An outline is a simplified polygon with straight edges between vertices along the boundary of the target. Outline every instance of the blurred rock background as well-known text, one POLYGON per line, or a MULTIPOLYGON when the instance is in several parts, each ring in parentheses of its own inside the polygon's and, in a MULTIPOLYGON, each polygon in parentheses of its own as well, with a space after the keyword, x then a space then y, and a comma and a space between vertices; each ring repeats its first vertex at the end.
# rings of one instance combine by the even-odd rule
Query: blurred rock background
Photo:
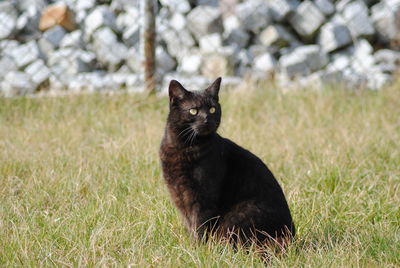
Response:
MULTIPOLYGON (((391 82, 400 65, 400 0, 335 0, 246 0, 158 0, 156 15, 157 34, 156 55, 156 80, 164 90, 170 79, 179 79, 187 86, 202 87, 217 76, 223 76, 226 84, 239 84, 245 76, 254 79, 274 79, 281 87, 335 85, 339 84, 352 88, 378 89, 391 82)), ((143 82, 140 75, 143 70, 140 42, 141 19, 139 10, 140 0, 7 0, 0 2, 0 95, 7 96, 31 94, 43 89, 77 91, 97 91, 126 89, 130 91, 143 91, 143 82)))

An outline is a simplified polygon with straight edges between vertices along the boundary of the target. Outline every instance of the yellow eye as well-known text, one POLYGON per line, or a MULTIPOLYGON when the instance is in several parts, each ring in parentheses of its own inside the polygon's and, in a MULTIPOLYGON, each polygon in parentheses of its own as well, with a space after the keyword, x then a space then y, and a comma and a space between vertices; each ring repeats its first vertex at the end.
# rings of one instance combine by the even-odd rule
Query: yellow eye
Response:
POLYGON ((215 107, 211 107, 209 110, 209 111, 211 114, 215 113, 216 110, 215 107))
POLYGON ((192 108, 192 109, 189 110, 189 113, 193 115, 196 115, 198 113, 197 109, 192 108))

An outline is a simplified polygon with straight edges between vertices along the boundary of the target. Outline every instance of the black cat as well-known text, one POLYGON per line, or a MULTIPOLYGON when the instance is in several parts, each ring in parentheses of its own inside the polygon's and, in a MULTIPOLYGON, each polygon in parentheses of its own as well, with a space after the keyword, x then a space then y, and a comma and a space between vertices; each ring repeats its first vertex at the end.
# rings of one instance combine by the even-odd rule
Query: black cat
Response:
POLYGON ((280 186, 268 168, 258 157, 229 140, 220 136, 216 133, 221 117, 221 110, 218 95, 222 78, 218 78, 213 84, 203 91, 199 92, 189 92, 176 80, 171 81, 169 87, 170 109, 163 139, 161 144, 160 155, 164 177, 173 201, 185 219, 189 231, 199 239, 207 239, 210 235, 222 239, 226 239, 234 244, 248 245, 251 241, 260 244, 276 243, 280 246, 284 246, 296 234, 289 209, 282 190, 280 186))

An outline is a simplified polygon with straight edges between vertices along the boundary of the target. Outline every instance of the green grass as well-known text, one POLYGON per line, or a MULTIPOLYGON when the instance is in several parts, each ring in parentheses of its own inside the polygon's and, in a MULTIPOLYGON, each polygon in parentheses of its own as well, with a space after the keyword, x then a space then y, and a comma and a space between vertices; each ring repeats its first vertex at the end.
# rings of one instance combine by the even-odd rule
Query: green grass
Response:
MULTIPOLYGON (((115 96, 89 95, 33 99, 0 99, 0 266, 74 266, 201 267, 240 267, 263 266, 256 254, 233 250, 228 246, 215 243, 199 244, 190 240, 178 213, 171 203, 163 181, 158 158, 158 150, 168 109, 167 98, 152 98, 145 100, 144 96, 124 95, 115 96)), ((270 267, 400 267, 400 83, 392 87, 380 92, 349 91, 341 90, 279 92, 273 89, 245 87, 238 91, 222 94, 223 118, 220 133, 252 151, 264 160, 279 180, 287 197, 298 232, 297 239, 283 256, 271 258, 270 267)))

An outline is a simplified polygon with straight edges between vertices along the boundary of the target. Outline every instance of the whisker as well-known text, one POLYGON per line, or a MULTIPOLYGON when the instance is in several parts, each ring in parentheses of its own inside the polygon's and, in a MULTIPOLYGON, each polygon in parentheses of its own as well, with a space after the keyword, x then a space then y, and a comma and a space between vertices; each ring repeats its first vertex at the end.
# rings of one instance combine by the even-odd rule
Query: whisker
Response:
POLYGON ((195 131, 191 128, 190 130, 193 132, 190 132, 190 136, 189 134, 188 136, 185 140, 185 144, 186 143, 190 142, 190 140, 194 132, 195 131))
POLYGON ((191 128, 191 126, 188 126, 188 127, 182 130, 178 135, 179 138, 181 135, 184 136, 190 132, 191 128))
POLYGON ((197 135, 196 131, 193 131, 193 134, 191 139, 190 146, 192 146, 193 142, 194 142, 197 135))

